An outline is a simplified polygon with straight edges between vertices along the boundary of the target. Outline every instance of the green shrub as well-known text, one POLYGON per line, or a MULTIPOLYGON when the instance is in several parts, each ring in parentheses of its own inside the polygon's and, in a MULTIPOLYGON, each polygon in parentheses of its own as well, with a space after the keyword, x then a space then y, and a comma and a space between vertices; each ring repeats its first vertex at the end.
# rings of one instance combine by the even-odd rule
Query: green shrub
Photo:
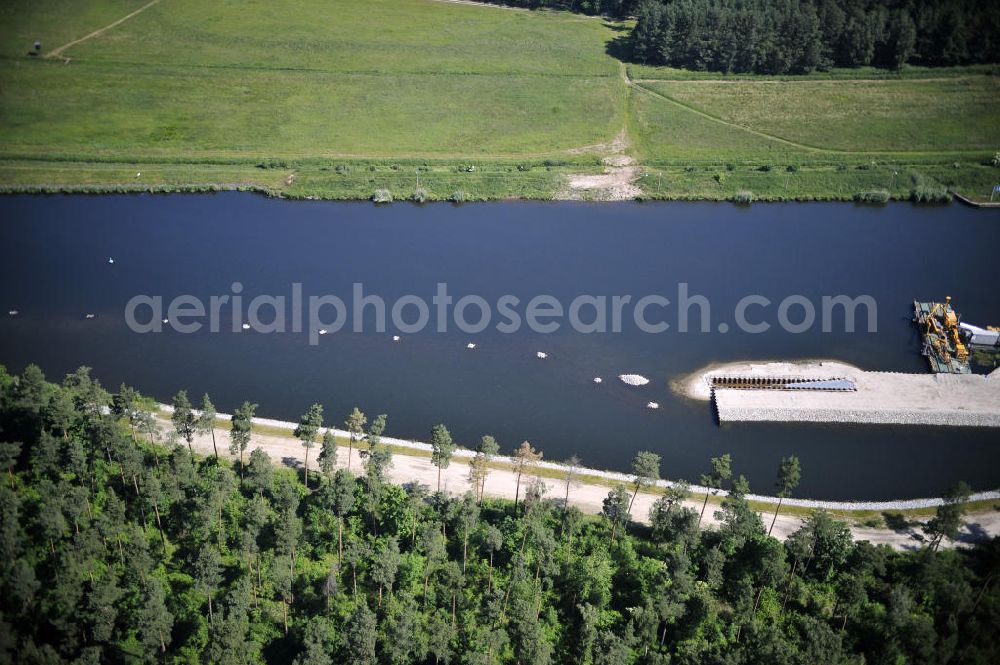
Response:
POLYGON ((526 172, 531 170, 532 169, 532 165, 530 164, 525 163, 521 164, 517 164, 517 170, 521 172, 526 172))
POLYGON ((754 196, 752 192, 748 190, 741 190, 734 194, 731 201, 740 205, 748 205, 752 203, 754 199, 754 196))
POLYGON ((339 164, 334 167, 335 172, 339 174, 343 174, 347 173, 351 170, 349 166, 344 164, 339 164))
POLYGON ((996 152, 991 161, 992 166, 996 167, 1000 167, 1000 152, 996 152))
POLYGON ((458 190, 451 194, 448 198, 448 200, 454 203, 459 203, 467 201, 467 196, 465 192, 458 190))
POLYGON ((952 196, 947 190, 927 185, 919 185, 911 191, 911 200, 916 203, 947 203, 951 201, 952 196))
POLYGON ((417 203, 423 203, 427 201, 429 195, 426 189, 418 187, 413 192, 410 197, 410 200, 417 203))
POLYGON ((726 176, 727 175, 723 172, 719 172, 713 176, 713 178, 716 182, 720 184, 720 185, 724 183, 726 176))
POLYGON ((770 172, 772 169, 771 165, 768 165, 764 164, 766 165, 761 165, 757 170, 761 172, 770 172))
POLYGON ((854 201, 861 203, 882 204, 888 202, 890 198, 890 194, 887 190, 881 189, 877 189, 873 190, 868 190, 856 193, 854 196, 854 201))
POLYGON ((880 515, 874 515, 866 518, 860 521, 859 525, 863 527, 869 528, 882 529, 887 527, 885 521, 880 515))
POLYGON ((263 160, 256 165, 256 168, 263 169, 267 169, 288 168, 288 163, 284 160, 268 158, 263 160))
POLYGON ((388 189, 378 189, 371 195, 371 200, 375 203, 390 203, 393 201, 393 197, 391 193, 388 189))
POLYGON ((786 166, 786 171, 790 173, 794 173, 798 171, 798 166, 793 164, 786 166))

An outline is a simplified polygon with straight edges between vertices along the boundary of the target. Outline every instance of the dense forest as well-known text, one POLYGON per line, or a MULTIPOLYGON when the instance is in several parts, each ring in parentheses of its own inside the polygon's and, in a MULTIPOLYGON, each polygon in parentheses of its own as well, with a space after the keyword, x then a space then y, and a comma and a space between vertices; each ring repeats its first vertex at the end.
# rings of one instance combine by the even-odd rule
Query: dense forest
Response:
MULTIPOLYGON (((323 408, 314 404, 294 431, 307 451, 319 447, 313 469, 280 467, 253 443, 255 405, 245 402, 230 421, 234 462, 217 455, 195 456, 190 442, 213 431, 215 411, 207 395, 195 411, 184 392, 177 394, 169 421, 159 419, 154 402, 125 387, 110 395, 82 367, 59 384, 49 383, 35 366, 15 377, 0 368, 0 591, 0 663, 120 662, 357 664, 448 663, 476 664, 787 663, 1000 663, 996 630, 1000 624, 1000 538, 961 551, 938 546, 955 534, 961 519, 961 501, 946 502, 929 525, 927 544, 907 554, 853 540, 847 526, 819 510, 784 543, 769 537, 765 525, 745 499, 749 484, 733 472, 728 455, 713 461, 706 480, 731 491, 717 508, 720 528, 700 529, 701 513, 682 505, 683 485, 667 492, 652 508, 649 527, 627 522, 629 503, 637 490, 659 476, 659 456, 637 454, 634 483, 611 489, 602 516, 585 516, 533 481, 538 451, 523 443, 515 459, 524 476, 516 502, 492 500, 478 492, 455 497, 386 481, 393 453, 381 440, 387 420, 354 410, 346 419, 351 441, 339 441, 323 429, 323 408)), ((445 427, 433 430, 434 464, 446 468, 455 446, 445 427)), ((480 490, 497 443, 486 436, 470 472, 480 490)), ((793 485, 799 470, 788 458, 778 482, 793 485)), ((572 489, 572 466, 567 466, 566 493, 572 489)))
POLYGON ((725 73, 799 74, 836 67, 851 68, 865 66, 896 69, 906 63, 928 66, 941 66, 1000 62, 1000 6, 997 2, 971 0, 495 0, 500 4, 534 8, 555 7, 591 14, 602 14, 617 17, 635 16, 637 22, 628 39, 628 53, 635 62, 725 73))
POLYGON ((834 67, 874 66, 895 69, 906 63, 934 66, 1000 62, 1000 14, 996 3, 973 0, 904 0, 885 2, 857 0, 642 0, 636 9, 637 23, 630 38, 633 57, 638 61, 690 69, 735 73, 752 72, 766 74, 803 73, 834 67))

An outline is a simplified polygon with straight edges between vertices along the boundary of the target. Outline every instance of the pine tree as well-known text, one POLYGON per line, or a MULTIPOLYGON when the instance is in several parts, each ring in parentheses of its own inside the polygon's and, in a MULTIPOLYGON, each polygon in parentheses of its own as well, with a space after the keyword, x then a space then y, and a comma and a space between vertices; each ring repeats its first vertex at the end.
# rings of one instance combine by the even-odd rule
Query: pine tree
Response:
POLYGON ((314 447, 316 435, 322 426, 323 416, 323 406, 315 402, 301 418, 299 423, 294 432, 294 436, 299 439, 305 451, 303 473, 303 483, 308 490, 308 472, 309 450, 314 447))

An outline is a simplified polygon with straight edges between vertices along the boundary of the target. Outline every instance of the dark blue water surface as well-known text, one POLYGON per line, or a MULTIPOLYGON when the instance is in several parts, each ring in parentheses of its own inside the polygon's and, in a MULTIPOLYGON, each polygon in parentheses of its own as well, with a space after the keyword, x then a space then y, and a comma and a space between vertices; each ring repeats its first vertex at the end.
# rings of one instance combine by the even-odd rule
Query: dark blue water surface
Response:
POLYGON ((577 453, 588 465, 624 470, 640 448, 661 452, 665 477, 697 480, 712 457, 729 451, 756 491, 770 492, 779 458, 798 454, 804 467, 799 497, 879 499, 936 495, 961 478, 980 490, 1000 486, 1000 436, 996 431, 914 427, 771 424, 718 426, 707 403, 689 402, 670 393, 669 381, 712 362, 757 359, 835 358, 873 370, 924 372, 926 368, 910 318, 911 300, 953 297, 965 320, 983 325, 1000 323, 1000 291, 997 287, 1000 214, 961 207, 925 208, 899 204, 878 209, 826 203, 756 205, 747 209, 708 203, 633 204, 515 203, 376 207, 366 203, 290 202, 237 193, 220 195, 0 197, 0 310, 19 309, 18 317, 0 316, 0 361, 16 372, 34 361, 54 380, 84 364, 109 388, 126 382, 163 401, 183 387, 198 399, 206 391, 225 412, 247 398, 260 404, 259 415, 293 420, 316 400, 340 423, 353 406, 389 416, 389 435, 425 439, 434 423, 445 422, 463 444, 493 433, 507 451, 526 438, 555 460, 577 453), (231 332, 231 308, 223 307, 223 332, 136 334, 124 324, 125 303, 135 295, 226 295, 235 281, 243 283, 244 303, 261 294, 290 296, 293 282, 302 283, 304 295, 337 294, 349 304, 354 281, 390 302, 409 293, 430 300, 441 281, 455 298, 474 293, 492 303, 507 293, 526 301, 538 294, 552 294, 568 306, 574 297, 660 294, 675 302, 680 282, 711 301, 712 333, 678 332, 676 309, 649 308, 649 318, 674 324, 665 334, 639 332, 626 306, 622 333, 580 334, 564 324, 553 334, 497 332, 498 315, 482 334, 426 331, 392 343, 393 328, 377 333, 370 308, 364 333, 333 332, 311 347, 306 333, 231 332), (752 293, 770 298, 772 307, 751 309, 751 318, 777 323, 777 302, 798 293, 819 304, 823 295, 871 295, 878 302, 877 333, 868 333, 863 314, 856 333, 844 333, 842 319, 834 317, 835 332, 784 333, 775 325, 763 335, 737 332, 732 311, 739 299, 752 293), (614 378, 625 372, 649 376, 650 385, 632 389, 614 378))

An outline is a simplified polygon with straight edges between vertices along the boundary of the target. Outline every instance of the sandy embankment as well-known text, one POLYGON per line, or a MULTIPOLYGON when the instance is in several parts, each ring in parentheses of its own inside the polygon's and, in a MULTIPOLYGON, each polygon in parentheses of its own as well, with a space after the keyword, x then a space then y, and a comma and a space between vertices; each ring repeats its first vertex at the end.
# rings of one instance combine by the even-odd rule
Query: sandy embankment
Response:
MULTIPOLYGON (((414 454, 395 454, 389 474, 392 481, 398 483, 418 482, 434 489, 437 482, 437 470, 426 456, 417 456, 429 452, 428 444, 386 437, 382 440, 389 445, 413 449, 414 454)), ((250 448, 263 448, 276 463, 301 468, 305 450, 290 434, 295 423, 259 418, 254 423, 290 431, 288 436, 259 433, 253 435, 250 448)), ((611 484, 631 480, 626 474, 581 468, 581 474, 602 479, 603 483, 585 483, 572 487, 569 502, 587 513, 598 514, 611 484)), ((455 495, 471 490, 468 480, 468 460, 474 455, 470 450, 458 449, 449 468, 441 472, 441 489, 455 495)), ((899 532, 879 529, 854 528, 855 538, 888 544, 899 549, 919 547, 920 543, 913 530, 899 532)), ((916 502, 886 502, 857 504, 787 499, 785 505, 805 504, 809 506, 839 509, 898 509, 936 503, 936 499, 920 500, 916 502)), ((517 477, 511 470, 493 468, 486 482, 486 493, 491 496, 514 499, 517 477)), ((970 539, 974 533, 1000 534, 1000 512, 993 511, 969 518, 975 527, 966 531, 970 539)), ((649 511, 658 494, 642 491, 636 498, 631 515, 635 521, 647 523, 649 511)), ((792 515, 780 514, 775 524, 773 536, 783 539, 801 526, 801 518, 792 515)), ((548 488, 547 497, 556 498, 565 496, 565 485, 558 479, 542 478, 548 488)), ((220 454, 228 457, 229 439, 228 428, 218 427, 214 433, 220 454)), ((210 435, 195 437, 194 446, 201 454, 212 454, 212 439, 210 435)), ((705 526, 715 526, 714 507, 710 505, 705 514, 705 526)), ((338 453, 338 464, 343 467, 347 465, 347 448, 341 444, 338 453)), ((360 457, 355 450, 350 467, 354 473, 361 473, 360 457)), ((691 500, 685 505, 700 511, 701 500, 691 500)), ((561 469, 561 464, 543 461, 545 469, 561 469)), ((318 446, 310 453, 310 466, 314 469, 318 446)), ((762 516, 766 525, 770 525, 772 513, 764 511, 762 516)), ((763 502, 776 502, 773 497, 751 496, 763 502)), ((160 421, 165 429, 170 429, 169 414, 160 421)), ((510 457, 497 457, 496 463, 509 463, 510 457)), ((338 436, 347 436, 345 431, 335 430, 338 436)), ((659 486, 665 486, 668 481, 660 481, 659 486)), ((162 409, 169 413, 169 406, 162 409)), ((993 493, 999 499, 1000 493, 993 493)))

